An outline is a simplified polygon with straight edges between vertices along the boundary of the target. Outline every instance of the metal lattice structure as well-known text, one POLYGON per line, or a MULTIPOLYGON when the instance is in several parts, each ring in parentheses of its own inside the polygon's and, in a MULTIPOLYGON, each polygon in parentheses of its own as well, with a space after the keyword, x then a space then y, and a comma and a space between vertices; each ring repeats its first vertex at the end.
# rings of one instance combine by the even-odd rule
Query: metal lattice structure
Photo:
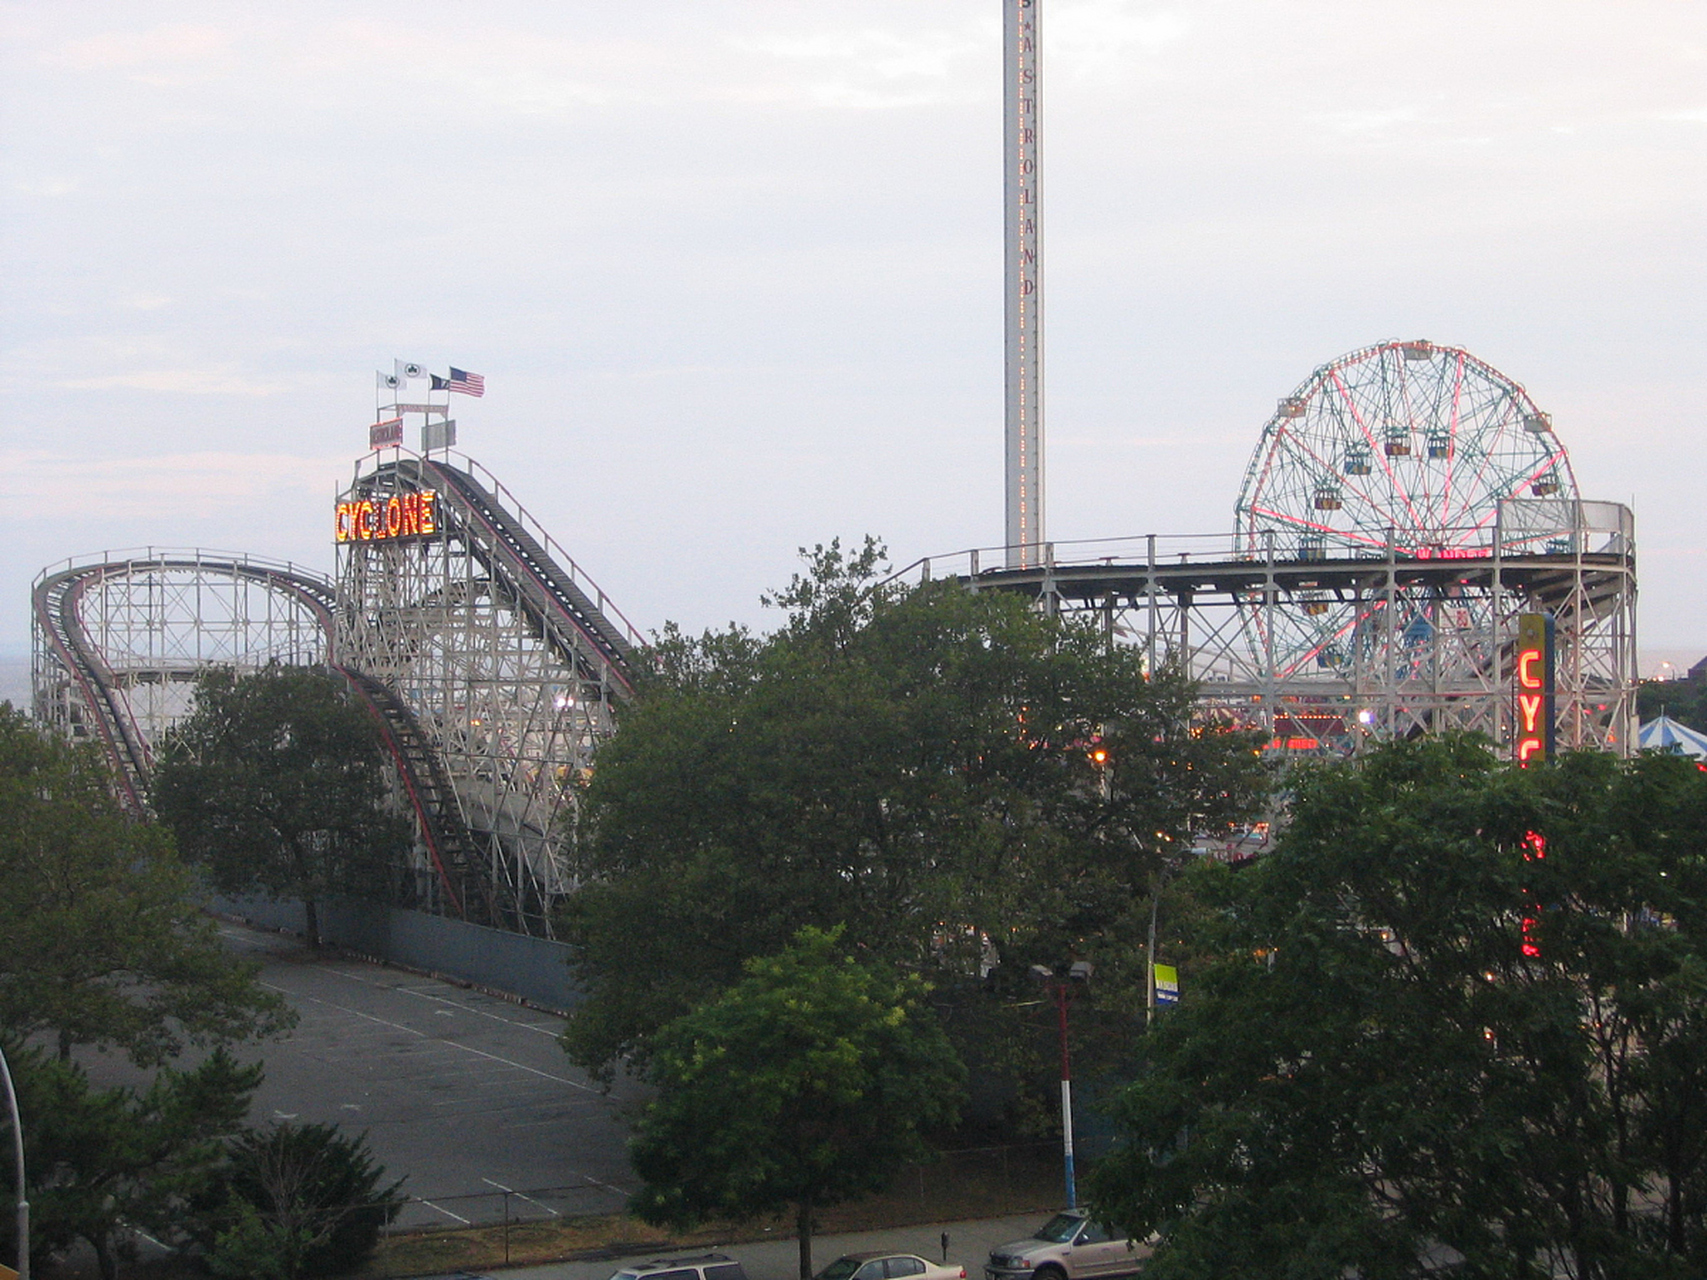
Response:
MULTIPOLYGON (((1390 543, 1398 556, 1448 558, 1490 554, 1501 503, 1529 496, 1561 503, 1552 536, 1571 537, 1569 507, 1579 496, 1566 451, 1553 433, 1551 422, 1520 387, 1465 351, 1417 340, 1368 346, 1321 367, 1279 403, 1253 452, 1235 509, 1236 552, 1309 561, 1384 553, 1390 543)), ((1373 619, 1369 603, 1360 608, 1322 592, 1271 610, 1254 598, 1246 614, 1248 642, 1285 679, 1324 666, 1351 675, 1373 619)), ((1490 599, 1460 593, 1446 610, 1402 590, 1389 603, 1404 629, 1445 628, 1457 636, 1430 636, 1433 650, 1481 666, 1491 631, 1490 599)))
MULTIPOLYGON (((1463 351, 1415 341, 1369 347, 1317 369, 1268 419, 1246 474, 1231 534, 1039 545, 1018 569, 1011 546, 918 562, 917 574, 956 572, 974 587, 1028 592, 1046 609, 1094 615, 1112 643, 1143 645, 1151 666, 1177 661, 1201 682, 1204 720, 1263 729, 1277 750, 1349 754, 1371 739, 1464 729, 1511 742, 1517 618, 1548 613, 1556 640, 1557 743, 1626 753, 1634 748, 1636 574, 1633 517, 1622 505, 1581 500, 1564 446, 1522 388, 1463 351)), ((273 662, 323 664, 340 673, 374 718, 396 770, 398 803, 414 812, 420 840, 398 883, 401 903, 549 936, 553 905, 575 885, 566 850, 578 785, 628 696, 640 637, 593 582, 489 473, 465 456, 385 448, 360 460, 338 506, 336 582, 287 564, 223 552, 146 550, 65 563, 41 573, 33 587, 35 714, 67 735, 101 744, 128 805, 141 812, 155 743, 187 709, 194 678, 210 663, 251 671, 273 662)))
POLYGON ((254 671, 271 663, 304 664, 327 662, 334 601, 333 585, 323 577, 293 565, 235 553, 147 548, 64 562, 40 573, 33 586, 33 702, 35 717, 71 738, 98 742, 110 761, 126 806, 140 813, 154 750, 164 733, 187 711, 196 677, 209 664, 254 671))
POLYGON ((1630 752, 1636 725, 1636 575, 1633 516, 1623 505, 1581 500, 1564 447, 1524 390, 1465 352, 1424 343, 1385 343, 1319 368, 1270 418, 1250 464, 1230 535, 1045 545, 1042 565, 1021 571, 982 568, 1007 559, 1002 547, 919 562, 918 573, 957 572, 974 586, 1026 591, 1049 609, 1095 613, 1112 641, 1144 645, 1152 663, 1179 661, 1202 683, 1205 719, 1262 729, 1279 750, 1349 753, 1370 739, 1465 729, 1509 745, 1513 735, 1513 658, 1518 615, 1537 612, 1553 615, 1557 643, 1555 703, 1558 745, 1630 752))
POLYGON ((591 580, 489 473, 462 455, 419 456, 394 447, 363 460, 340 502, 336 647, 340 662, 354 677, 389 691, 431 751, 472 846, 436 877, 454 902, 431 902, 507 928, 549 935, 551 907, 574 883, 563 852, 577 787, 599 742, 613 731, 616 706, 631 693, 629 661, 641 638, 591 580))

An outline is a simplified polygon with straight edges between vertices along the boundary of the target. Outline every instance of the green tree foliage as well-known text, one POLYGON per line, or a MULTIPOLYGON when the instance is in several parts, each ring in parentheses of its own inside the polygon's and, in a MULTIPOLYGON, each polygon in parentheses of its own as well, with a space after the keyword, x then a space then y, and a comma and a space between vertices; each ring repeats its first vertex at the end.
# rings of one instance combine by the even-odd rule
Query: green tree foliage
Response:
POLYGON ((1707 731, 1707 679, 1680 679, 1668 681, 1651 680, 1642 682, 1637 689, 1638 716, 1644 723, 1664 713, 1677 721, 1699 731, 1707 731))
POLYGON ((196 883, 179 863, 166 832, 124 816, 111 795, 109 775, 93 752, 48 734, 9 707, 0 707, 0 921, 0 1026, 19 1038, 45 1032, 55 1037, 63 1058, 76 1043, 118 1048, 145 1066, 174 1056, 185 1043, 217 1043, 280 1030, 293 1020, 282 1000, 257 985, 257 966, 236 962, 221 945, 212 922, 201 911, 196 883))
POLYGON ((1022 973, 1032 957, 1056 961, 1087 938, 1111 935, 1156 871, 1201 830, 1248 815, 1261 788, 1261 767, 1248 736, 1190 732, 1191 685, 1175 671, 1144 672, 1141 654, 1094 629, 1041 615, 1021 598, 940 581, 909 589, 876 586, 882 551, 869 541, 858 554, 820 546, 789 590, 769 601, 790 613, 782 630, 761 639, 737 628, 692 639, 670 629, 652 651, 657 665, 600 755, 587 794, 579 843, 583 884, 560 925, 586 998, 569 1021, 565 1047, 587 1069, 607 1073, 624 1058, 643 1063, 654 1031, 738 980, 749 957, 778 953, 801 925, 841 926, 866 953, 907 967, 936 966, 940 985, 977 973, 989 938, 1008 969, 1022 973))
POLYGON ((1192 886, 1207 909, 1198 942, 1217 959, 1187 979, 1186 1003, 1141 1044, 1136 1080, 1118 1105, 1125 1145, 1096 1171, 1094 1200, 1105 1215, 1137 1231, 1171 1228, 1146 1274, 1155 1277, 1528 1276, 1698 1276, 1707 1266, 1707 775, 1678 758, 1578 755, 1520 772, 1497 762, 1473 739, 1394 743, 1349 766, 1322 769, 1300 780, 1292 824, 1268 859, 1244 871, 1205 868, 1192 886))
POLYGON ((861 964, 846 954, 841 931, 806 928, 779 956, 749 960, 745 978, 716 1000, 666 1027, 649 1071, 658 1093, 643 1115, 630 1151, 634 1168, 645 1183, 632 1206, 647 1221, 684 1227, 706 1218, 745 1219, 793 1206, 799 1235, 801 1278, 811 1276, 812 1210, 886 1186, 901 1166, 926 1157, 922 1132, 955 1120, 964 1073, 925 998, 928 988, 915 976, 896 977, 886 966, 861 964))
POLYGON ((356 1269, 373 1254, 383 1227, 401 1207, 401 1179, 389 1184, 367 1147, 365 1135, 349 1138, 331 1125, 286 1123, 244 1133, 229 1145, 229 1158, 196 1202, 193 1222, 211 1272, 238 1280, 296 1280, 300 1277, 334 1275, 356 1269))
POLYGON ((187 858, 206 867, 215 885, 226 894, 265 893, 304 901, 310 943, 320 944, 318 903, 334 892, 383 894, 410 840, 407 824, 385 809, 386 784, 382 751, 375 726, 330 673, 316 668, 273 666, 249 676, 214 668, 200 678, 192 711, 174 730, 161 752, 151 789, 154 806, 187 858))
MULTIPOLYGON (((162 1069, 145 1091, 93 1089, 81 1068, 16 1045, 9 1053, 23 1122, 31 1217, 32 1259, 43 1265, 81 1239, 94 1249, 102 1277, 112 1280, 138 1229, 168 1241, 180 1238, 190 1196, 224 1160, 223 1140, 238 1131, 262 1075, 259 1065, 241 1066, 221 1048, 192 1070, 162 1069)), ((10 1214, 0 1215, 0 1251, 15 1256, 15 1224, 10 1214)), ((9 1124, 0 1123, 9 1150, 9 1124)), ((16 1189, 8 1185, 6 1196, 10 1203, 16 1189)))

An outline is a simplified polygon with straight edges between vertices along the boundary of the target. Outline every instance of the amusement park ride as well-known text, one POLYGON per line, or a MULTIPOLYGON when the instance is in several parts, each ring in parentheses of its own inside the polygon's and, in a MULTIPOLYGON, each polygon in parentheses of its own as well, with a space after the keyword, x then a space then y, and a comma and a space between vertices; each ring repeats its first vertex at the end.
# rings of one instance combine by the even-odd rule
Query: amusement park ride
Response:
POLYGON ((1545 617, 1550 636, 1548 741, 1562 747, 1628 751, 1635 735, 1635 572, 1633 514, 1623 505, 1581 499, 1565 447, 1524 389, 1463 350, 1421 340, 1365 347, 1321 367, 1277 404, 1249 461, 1230 535, 1040 544, 1027 570, 984 569, 1005 554, 998 548, 921 561, 912 570, 923 576, 953 571, 975 586, 1027 591, 1049 610, 1094 613, 1112 641, 1144 645, 1153 663, 1180 660, 1201 684, 1203 717, 1263 729, 1275 751, 1350 754, 1366 741, 1450 730, 1476 731, 1509 748, 1522 736, 1522 705, 1514 694, 1517 637, 1524 617, 1545 617))
MULTIPOLYGON (((1005 0, 1007 349, 1006 544, 916 562, 914 575, 957 574, 970 588, 1026 592, 1044 609, 1096 616, 1111 644, 1142 645, 1152 666, 1175 661, 1200 682, 1203 720, 1262 729, 1277 754, 1352 754, 1368 741, 1459 729, 1479 731, 1524 763, 1558 745, 1627 753, 1634 745, 1636 574, 1631 511, 1581 499, 1564 445, 1524 389, 1465 351, 1424 341, 1378 343, 1319 367, 1284 399, 1262 429, 1226 534, 1053 544, 1044 533, 1037 24, 1035 0, 1005 0)), ((550 933, 550 906, 571 887, 565 822, 599 743, 614 730, 645 644, 609 599, 489 472, 458 453, 447 404, 405 402, 409 381, 478 396, 484 382, 455 369, 447 380, 402 363, 380 386, 396 390, 332 515, 336 578, 250 556, 206 551, 111 553, 46 569, 33 585, 33 697, 37 718, 105 750, 127 804, 142 812, 155 747, 187 706, 197 674, 210 664, 322 663, 341 674, 377 721, 418 834, 408 905, 532 933, 550 933), (403 448, 404 426, 419 417, 421 451, 403 448)))
MULTIPOLYGON (((1384 342, 1322 366, 1277 405, 1252 454, 1230 534, 1033 545, 1022 559, 1005 546, 918 561, 914 575, 956 574, 972 588, 1026 592, 1044 609, 1095 615, 1112 643, 1142 646, 1153 664, 1181 661, 1201 683, 1204 721, 1261 727, 1277 754, 1350 754, 1369 741, 1453 729, 1478 730, 1517 755, 1526 724, 1518 681, 1532 673, 1523 629, 1544 616, 1550 636, 1550 726, 1561 747, 1633 749, 1636 573, 1630 510, 1580 498, 1564 445, 1524 390, 1463 350, 1422 342, 1384 342)), ((33 586, 35 715, 105 750, 127 802, 142 810, 155 745, 187 707, 196 675, 209 664, 325 663, 341 674, 378 723, 419 834, 409 905, 528 932, 549 933, 550 905, 570 888, 564 821, 599 743, 614 730, 645 643, 605 594, 488 471, 446 448, 414 452, 386 442, 361 459, 331 515, 336 577, 243 554, 150 550, 67 562, 43 572, 33 586)))

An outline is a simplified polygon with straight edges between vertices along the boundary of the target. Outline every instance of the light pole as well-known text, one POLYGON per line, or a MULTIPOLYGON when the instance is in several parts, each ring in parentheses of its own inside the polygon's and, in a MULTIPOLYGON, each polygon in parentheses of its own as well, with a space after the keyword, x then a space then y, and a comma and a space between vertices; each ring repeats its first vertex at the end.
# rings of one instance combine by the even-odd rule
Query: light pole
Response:
POLYGON ((20 1280, 30 1280, 29 1236, 29 1210, 26 1187, 22 1124, 11 1074, 3 1050, 0 1050, 0 1081, 3 1081, 12 1130, 17 1192, 17 1234, 18 1238, 17 1271, 20 1280))
POLYGON ((1076 961, 1069 965, 1065 977, 1042 965, 1032 965, 1032 973, 1047 984, 1057 1004, 1060 1047, 1060 1093, 1061 1099, 1065 1193, 1068 1208, 1077 1208, 1073 1131, 1070 1058, 1068 1032, 1068 1007, 1075 984, 1087 981, 1092 971, 1090 962, 1076 961))

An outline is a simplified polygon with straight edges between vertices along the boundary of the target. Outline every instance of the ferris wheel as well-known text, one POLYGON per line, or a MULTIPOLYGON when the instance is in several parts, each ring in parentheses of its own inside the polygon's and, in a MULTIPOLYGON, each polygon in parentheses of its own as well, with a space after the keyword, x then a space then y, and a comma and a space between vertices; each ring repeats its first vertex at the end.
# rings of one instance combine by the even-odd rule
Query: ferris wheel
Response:
MULTIPOLYGON (((1303 561, 1385 556, 1445 558, 1488 554, 1501 501, 1518 497, 1574 505, 1579 495, 1567 453, 1553 432, 1550 416, 1538 409, 1523 388, 1461 349, 1419 341, 1393 341, 1360 349, 1321 367, 1278 404, 1251 458, 1235 509, 1237 552, 1303 561)), ((1246 610, 1246 632, 1282 676, 1347 668, 1364 617, 1355 604, 1305 588, 1278 610, 1246 610)), ((1409 616, 1398 621, 1401 628, 1435 631, 1443 624, 1438 609, 1424 615, 1419 602, 1402 602, 1409 616)), ((1471 633, 1487 621, 1467 603, 1444 613, 1445 625, 1471 633)))

